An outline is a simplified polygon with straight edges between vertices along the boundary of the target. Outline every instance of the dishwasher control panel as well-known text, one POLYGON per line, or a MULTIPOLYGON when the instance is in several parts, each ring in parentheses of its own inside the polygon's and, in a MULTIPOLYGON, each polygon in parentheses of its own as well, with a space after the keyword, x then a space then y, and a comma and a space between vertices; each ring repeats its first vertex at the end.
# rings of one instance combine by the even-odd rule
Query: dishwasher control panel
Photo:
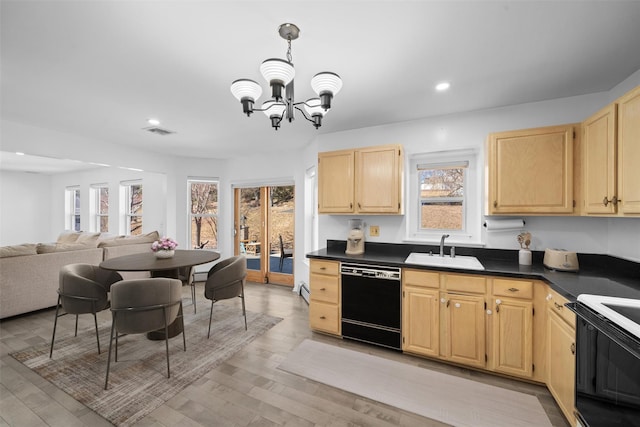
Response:
POLYGON ((385 267, 372 265, 356 264, 341 263, 341 274, 364 277, 379 279, 394 280, 401 281, 401 269, 393 267, 385 267))

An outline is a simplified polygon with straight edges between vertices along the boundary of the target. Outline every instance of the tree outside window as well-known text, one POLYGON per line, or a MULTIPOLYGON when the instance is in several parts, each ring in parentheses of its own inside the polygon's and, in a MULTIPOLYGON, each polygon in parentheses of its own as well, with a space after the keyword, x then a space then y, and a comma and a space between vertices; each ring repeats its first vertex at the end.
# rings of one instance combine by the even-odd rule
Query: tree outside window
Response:
POLYGON ((188 182, 190 201, 190 247, 198 249, 216 249, 218 246, 217 231, 218 213, 218 182, 206 180, 189 180, 188 182))
POLYGON ((424 165, 418 165, 420 213, 419 211, 419 227, 421 231, 450 230, 465 231, 465 179, 466 165, 424 165))
POLYGON ((142 184, 136 183, 128 184, 123 186, 125 191, 125 204, 126 208, 125 217, 125 235, 138 235, 142 234, 143 194, 142 184))

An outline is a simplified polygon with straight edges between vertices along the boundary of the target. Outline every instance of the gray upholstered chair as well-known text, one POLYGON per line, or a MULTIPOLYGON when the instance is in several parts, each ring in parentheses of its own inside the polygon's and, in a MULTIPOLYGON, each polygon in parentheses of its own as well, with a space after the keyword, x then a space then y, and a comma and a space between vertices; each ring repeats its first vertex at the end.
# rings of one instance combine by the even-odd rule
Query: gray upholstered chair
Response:
POLYGON ((95 265, 77 263, 63 266, 59 273, 59 283, 58 296, 50 352, 50 358, 52 357, 58 318, 67 314, 72 314, 76 315, 75 324, 75 336, 77 336, 79 314, 93 314, 96 333, 97 347, 100 354, 100 346, 96 313, 109 307, 108 293, 112 284, 123 279, 117 272, 105 270, 95 265), (61 307, 64 312, 60 313, 61 307))
POLYGON ((211 300, 211 306, 208 333, 206 338, 210 337, 211 324, 213 311, 213 304, 217 301, 238 297, 241 299, 245 326, 245 330, 247 330, 247 322, 244 295, 244 284, 247 273, 245 256, 239 255, 222 260, 213 266, 208 273, 204 291, 205 298, 211 300))
POLYGON ((170 378, 169 350, 168 343, 169 333, 168 326, 179 318, 183 340, 184 349, 186 352, 186 343, 182 313, 182 284, 181 280, 161 277, 157 278, 122 280, 111 287, 111 301, 112 323, 110 338, 108 360, 105 381, 105 390, 107 390, 113 341, 115 340, 115 362, 117 362, 118 352, 118 336, 132 334, 141 334, 164 329, 167 365, 167 377, 170 378))

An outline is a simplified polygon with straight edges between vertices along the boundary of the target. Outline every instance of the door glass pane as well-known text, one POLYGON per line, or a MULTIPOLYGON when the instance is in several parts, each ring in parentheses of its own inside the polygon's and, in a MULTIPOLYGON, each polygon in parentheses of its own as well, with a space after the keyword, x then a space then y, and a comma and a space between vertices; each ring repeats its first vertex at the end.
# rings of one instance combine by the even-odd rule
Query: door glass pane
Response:
POLYGON ((269 240, 270 244, 269 257, 269 271, 273 272, 289 274, 293 274, 293 253, 294 231, 294 186, 279 186, 270 188, 270 209, 269 213, 270 223, 270 233, 269 240), (282 239, 282 248, 279 240, 282 239))
POLYGON ((261 210, 260 187, 255 187, 251 188, 244 188, 240 189, 240 198, 239 205, 240 213, 240 224, 239 253, 244 254, 247 259, 247 268, 251 270, 261 270, 261 264, 260 256, 261 250, 261 210))

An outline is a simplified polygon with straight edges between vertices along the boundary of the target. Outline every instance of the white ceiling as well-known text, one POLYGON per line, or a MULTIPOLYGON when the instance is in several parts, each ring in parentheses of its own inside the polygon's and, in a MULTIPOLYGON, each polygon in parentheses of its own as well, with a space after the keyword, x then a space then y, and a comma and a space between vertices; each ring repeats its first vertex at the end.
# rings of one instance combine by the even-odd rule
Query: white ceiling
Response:
POLYGON ((610 90, 640 67, 640 1, 495 1, 264 1, 1 1, 1 113, 3 119, 169 155, 212 158, 225 158, 280 149, 296 149, 312 140, 316 135, 426 117, 610 90), (248 119, 229 90, 230 83, 237 78, 253 78, 267 88, 258 70, 262 60, 272 57, 285 58, 287 43, 276 34, 280 23, 293 22, 301 28, 300 38, 293 42, 293 59, 296 69, 296 102, 315 96, 308 82, 319 71, 335 71, 345 82, 321 128, 316 130, 298 114, 295 123, 284 123, 279 131, 273 131, 267 118, 258 112, 248 119), (177 133, 160 137, 142 130, 151 116, 161 120, 161 126, 177 133), (452 87, 447 93, 435 93, 433 85, 442 80, 451 80, 452 87))

